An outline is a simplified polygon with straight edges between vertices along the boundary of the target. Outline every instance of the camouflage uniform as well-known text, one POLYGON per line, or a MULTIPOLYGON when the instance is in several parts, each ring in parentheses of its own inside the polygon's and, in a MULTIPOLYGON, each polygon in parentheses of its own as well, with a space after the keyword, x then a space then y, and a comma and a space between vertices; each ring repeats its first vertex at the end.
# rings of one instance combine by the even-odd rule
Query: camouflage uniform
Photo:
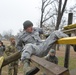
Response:
POLYGON ((55 54, 56 54, 56 51, 53 49, 51 49, 48 54, 44 57, 46 60, 51 62, 55 64, 58 64, 58 59, 55 54))
POLYGON ((24 31, 20 34, 19 39, 17 45, 18 50, 22 51, 21 60, 30 59, 31 54, 32 55, 35 55, 40 57, 44 56, 49 52, 49 48, 51 48, 58 39, 64 37, 68 37, 66 34, 60 31, 55 31, 50 34, 48 38, 44 41, 41 40, 39 36, 39 33, 43 30, 41 29, 37 28, 39 29, 33 29, 33 32, 31 33, 27 33, 29 32, 24 31), (24 46, 23 47, 23 45, 24 45, 24 46))
POLYGON ((4 43, 0 41, 0 45, 1 43, 0 48, 0 57, 3 56, 5 49, 5 45, 2 44, 4 43))
MULTIPOLYGON (((58 39, 63 37, 67 37, 68 36, 60 31, 56 31, 50 34, 48 38, 44 41, 42 41, 39 35, 40 34, 42 34, 44 32, 43 29, 39 28, 33 28, 33 23, 30 21, 28 20, 23 23, 24 31, 22 32, 21 33, 18 38, 17 46, 18 50, 20 50, 22 52, 21 59, 23 61, 25 70, 27 70, 29 68, 30 64, 29 63, 30 61, 29 60, 31 56, 31 55, 35 55, 41 57, 47 54, 49 50, 48 48, 52 47, 52 46, 58 39)), ((24 75, 27 75, 25 72, 24 75)))
MULTIPOLYGON (((18 61, 15 61, 13 62, 8 65, 8 75, 17 75, 18 69, 18 61)), ((9 45, 5 51, 6 55, 9 56, 16 52, 17 52, 17 47, 16 49, 15 45, 10 45, 10 47, 9 45)))
MULTIPOLYGON (((51 49, 48 54, 44 57, 46 60, 55 64, 58 64, 58 59, 55 55, 55 53, 56 53, 54 49, 51 49)), ((42 75, 47 75, 44 71, 42 75)))
POLYGON ((55 56, 48 55, 45 59, 48 61, 52 62, 53 63, 58 64, 58 58, 55 56))
MULTIPOLYGON (((48 53, 49 49, 50 48, 51 48, 54 43, 60 38, 65 37, 66 37, 68 36, 60 31, 55 31, 49 35, 49 37, 44 41, 41 40, 39 36, 39 33, 42 33, 42 29, 38 28, 39 29, 33 29, 33 32, 31 33, 27 33, 29 32, 24 31, 20 34, 17 45, 18 50, 20 50, 22 52, 21 59, 24 63, 24 70, 26 71, 26 69, 28 69, 30 65, 29 66, 29 62, 28 64, 29 60, 26 59, 31 59, 30 58, 31 55, 35 55, 40 57, 44 56, 48 53), (25 61, 27 60, 27 62, 25 61)), ((24 75, 26 75, 26 72, 25 73, 24 71, 24 75)))
MULTIPOLYGON (((52 56, 48 54, 48 55, 44 57, 46 60, 55 64, 58 64, 58 58, 56 56, 52 56)), ((42 75, 47 75, 44 71, 42 75)))

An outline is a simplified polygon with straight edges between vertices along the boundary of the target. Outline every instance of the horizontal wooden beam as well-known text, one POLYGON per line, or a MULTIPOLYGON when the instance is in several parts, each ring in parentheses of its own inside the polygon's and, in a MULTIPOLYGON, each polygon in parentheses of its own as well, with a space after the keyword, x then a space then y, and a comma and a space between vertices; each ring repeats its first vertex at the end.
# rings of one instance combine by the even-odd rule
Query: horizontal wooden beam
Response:
POLYGON ((41 70, 41 71, 46 73, 46 75, 70 75, 68 69, 57 65, 53 63, 47 61, 43 58, 40 58, 36 56, 32 56, 31 59, 32 63, 41 70))
POLYGON ((76 33, 76 28, 72 28, 74 29, 63 30, 61 31, 67 34, 72 33, 76 33))
POLYGON ((18 60, 21 56, 21 52, 18 52, 14 53, 14 54, 9 56, 5 58, 4 59, 3 63, 1 67, 3 67, 14 61, 18 60))
POLYGON ((76 28, 76 24, 71 24, 69 25, 64 27, 64 31, 65 30, 76 28))
POLYGON ((76 36, 72 37, 68 37, 59 39, 56 43, 59 44, 76 44, 76 36))

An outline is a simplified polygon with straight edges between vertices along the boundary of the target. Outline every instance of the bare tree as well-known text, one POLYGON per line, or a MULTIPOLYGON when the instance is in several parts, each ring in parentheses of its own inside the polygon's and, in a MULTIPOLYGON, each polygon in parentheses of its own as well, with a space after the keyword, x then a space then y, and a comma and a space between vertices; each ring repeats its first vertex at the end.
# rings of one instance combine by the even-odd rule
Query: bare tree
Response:
POLYGON ((59 26, 61 22, 63 14, 64 14, 66 5, 67 4, 67 0, 64 0, 64 3, 62 5, 62 0, 42 0, 41 13, 40 27, 43 27, 41 26, 46 25, 44 24, 48 21, 50 21, 51 26, 53 23, 55 26, 56 31, 58 28, 59 30, 59 26), (53 22, 54 21, 50 18, 54 18, 55 21, 53 22), (57 19, 56 20, 56 18, 57 18, 57 19))
POLYGON ((62 0, 59 0, 58 12, 57 21, 55 29, 58 30, 59 28, 59 26, 61 22, 62 17, 64 13, 67 2, 67 0, 64 0, 64 3, 62 7, 62 0))
MULTIPOLYGON (((62 0, 42 0, 42 6, 41 6, 41 20, 40 20, 40 27, 42 27, 42 26, 47 24, 47 21, 51 27, 51 25, 55 25, 55 30, 58 30, 59 29, 59 26, 62 28, 63 26, 62 27, 60 25, 63 25, 64 23, 67 23, 65 21, 68 21, 63 19, 65 15, 62 14, 68 14, 66 12, 68 12, 66 8, 67 2, 68 0, 65 0, 62 2, 62 0), (54 20, 52 20, 54 16, 54 20), (62 24, 63 23, 63 24, 62 24)), ((75 4, 69 9, 69 12, 73 12, 73 13, 76 13, 76 4, 75 4)), ((76 15, 74 14, 74 18, 76 18, 76 15)), ((65 19, 67 19, 66 17, 65 19)))
POLYGON ((19 29, 19 32, 15 35, 15 39, 18 40, 19 34, 21 34, 23 31, 23 29, 19 29))
POLYGON ((11 38, 9 37, 14 37, 13 33, 12 35, 12 30, 8 30, 10 31, 4 31, 3 34, 4 38, 8 40, 11 38))
POLYGON ((52 16, 53 18, 53 15, 57 14, 55 13, 50 14, 51 9, 52 9, 50 5, 52 5, 55 0, 42 0, 41 13, 41 14, 40 27, 42 27, 43 23, 50 19, 52 16), (49 14, 51 15, 48 15, 49 14))

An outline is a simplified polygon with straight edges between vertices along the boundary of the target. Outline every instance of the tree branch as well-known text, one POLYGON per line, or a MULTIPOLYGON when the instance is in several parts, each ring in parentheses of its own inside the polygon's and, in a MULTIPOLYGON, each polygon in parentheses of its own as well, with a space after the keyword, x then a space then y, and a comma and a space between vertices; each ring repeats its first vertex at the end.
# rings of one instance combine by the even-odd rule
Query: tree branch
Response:
POLYGON ((47 21, 49 19, 55 15, 57 14, 52 14, 52 15, 42 21, 43 22, 47 21))
POLYGON ((49 5, 53 3, 55 0, 53 1, 49 0, 45 6, 44 5, 44 9, 49 5))
POLYGON ((67 0, 65 0, 62 11, 61 12, 61 17, 62 17, 66 6, 67 2, 67 0))
POLYGON ((62 0, 59 0, 58 12, 57 20, 56 27, 55 29, 58 30, 61 20, 61 10, 62 0))
POLYGON ((44 18, 44 20, 49 13, 51 9, 51 7, 46 14, 44 18))

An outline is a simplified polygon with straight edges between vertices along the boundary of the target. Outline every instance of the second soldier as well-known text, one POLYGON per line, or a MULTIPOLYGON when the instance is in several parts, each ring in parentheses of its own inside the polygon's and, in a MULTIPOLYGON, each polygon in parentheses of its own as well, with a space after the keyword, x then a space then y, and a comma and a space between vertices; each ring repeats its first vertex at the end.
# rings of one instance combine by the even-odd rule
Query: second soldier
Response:
MULTIPOLYGON (((10 38, 10 45, 6 48, 5 52, 7 56, 9 56, 15 53, 16 51, 17 53, 17 50, 15 46, 16 43, 14 38, 12 38, 14 37, 10 38)), ((8 75, 17 75, 18 69, 18 61, 15 61, 11 63, 8 65, 8 75)))

